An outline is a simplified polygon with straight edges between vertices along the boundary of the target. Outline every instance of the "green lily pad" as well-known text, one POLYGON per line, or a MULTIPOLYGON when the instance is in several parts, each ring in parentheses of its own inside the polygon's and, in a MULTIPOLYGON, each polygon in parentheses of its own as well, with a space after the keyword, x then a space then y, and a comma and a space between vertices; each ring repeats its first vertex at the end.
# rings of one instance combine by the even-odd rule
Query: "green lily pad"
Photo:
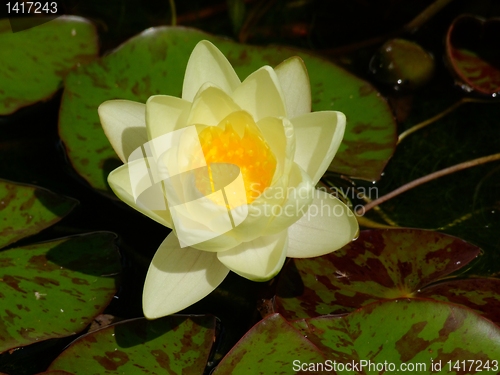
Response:
POLYGON ((0 212, 2 212, 2 217, 0 220, 0 249, 23 238, 37 233, 44 229, 49 227, 59 221, 70 212, 78 204, 77 200, 57 195, 45 189, 39 187, 14 183, 0 180, 0 212))
POLYGON ((241 375, 260 373, 294 374, 299 373, 330 374, 370 374, 411 372, 420 374, 449 373, 474 373, 468 370, 472 360, 485 373, 498 374, 500 353, 500 328, 472 311, 457 305, 425 300, 392 300, 373 303, 343 317, 326 316, 288 323, 278 313, 268 316, 251 329, 248 333, 219 364, 213 375, 237 374, 241 375), (299 349, 307 346, 315 349, 316 355, 322 354, 325 359, 312 359, 308 352, 303 355, 299 349), (455 371, 457 361, 465 361, 467 366, 465 371, 455 371), (289 341, 281 340, 285 334, 289 341))
POLYGON ((320 257, 308 259, 293 259, 283 270, 278 283, 276 301, 277 311, 288 319, 298 319, 330 314, 349 312, 376 300, 406 297, 410 298, 427 285, 444 278, 453 272, 465 266, 480 254, 480 249, 458 238, 436 232, 413 229, 363 230, 358 239, 336 252, 320 257))
POLYGON ((151 29, 131 39, 108 56, 71 72, 66 79, 59 121, 59 132, 73 167, 91 186, 102 192, 110 192, 106 180, 107 174, 121 164, 102 131, 96 108, 103 102, 112 99, 125 99, 145 102, 150 95, 163 94, 180 96, 185 68, 191 52, 198 41, 205 39, 212 41, 226 55, 240 77, 244 78, 263 65, 275 66, 290 56, 299 55, 304 59, 310 75, 314 110, 338 110, 347 114, 348 124, 344 140, 331 168, 336 172, 370 180, 378 179, 382 170, 394 151, 396 136, 396 129, 394 119, 387 103, 370 84, 352 75, 334 64, 305 52, 284 47, 256 47, 239 44, 192 29, 163 27, 151 29))
POLYGON ((473 90, 483 94, 496 96, 500 91, 500 49, 498 43, 500 36, 500 19, 492 19, 487 21, 482 18, 466 15, 457 18, 449 28, 446 40, 446 52, 449 63, 455 74, 465 84, 464 88, 467 92, 473 90))
POLYGON ((102 232, 98 233, 65 238, 53 241, 11 249, 0 252, 0 353, 10 349, 27 345, 51 338, 64 337, 82 331, 98 315, 103 311, 116 293, 116 281, 114 275, 121 271, 119 254, 114 244, 115 234, 102 232))
POLYGON ((500 280, 491 278, 471 278, 460 280, 447 280, 424 288, 418 292, 417 296, 421 298, 429 298, 442 301, 465 305, 473 309, 480 314, 500 326, 500 294, 497 292, 500 291, 500 280))
POLYGON ((213 375, 234 374, 242 375, 249 374, 297 374, 292 369, 292 362, 300 357, 303 361, 312 362, 323 362, 327 359, 318 348, 310 342, 294 328, 280 314, 274 314, 268 316, 258 323, 239 341, 217 366, 213 375))
POLYGON ((203 374, 208 361, 215 338, 216 318, 208 315, 200 316, 187 316, 175 315, 152 321, 142 318, 121 322, 91 333, 81 337, 74 342, 50 365, 49 370, 65 370, 77 375, 102 374, 203 374))
POLYGON ((391 39, 382 45, 370 61, 370 70, 377 81, 390 85, 396 90, 413 90, 421 87, 427 84, 433 76, 435 68, 435 62, 433 56, 422 48, 419 44, 405 39, 391 39))
MULTIPOLYGON (((13 33, 8 19, 0 19, 0 60, 2 64, 0 68, 0 115, 10 114, 21 108, 43 100, 47 100, 61 87, 63 78, 73 67, 93 60, 98 55, 98 46, 95 28, 90 22, 80 17, 68 16, 63 16, 33 28, 19 32, 13 33)), ((19 24, 22 20, 16 19, 19 24)))

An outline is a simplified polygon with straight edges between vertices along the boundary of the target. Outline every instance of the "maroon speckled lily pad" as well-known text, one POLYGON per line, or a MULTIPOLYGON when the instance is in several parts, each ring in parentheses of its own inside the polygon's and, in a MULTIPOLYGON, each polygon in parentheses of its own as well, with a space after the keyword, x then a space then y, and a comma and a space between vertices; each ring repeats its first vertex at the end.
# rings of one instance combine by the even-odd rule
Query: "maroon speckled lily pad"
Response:
POLYGON ((362 230, 360 238, 336 252, 321 257, 308 259, 295 259, 285 266, 278 283, 276 301, 277 310, 288 319, 308 318, 322 315, 349 312, 375 300, 407 297, 412 298, 427 285, 444 278, 453 272, 463 267, 480 254, 480 249, 458 238, 432 231, 414 229, 362 230))
POLYGON ((219 364, 213 375, 281 374, 311 373, 318 374, 347 373, 363 374, 404 373, 401 369, 419 374, 450 373, 475 373, 469 370, 469 361, 486 373, 497 374, 499 369, 500 347, 500 328, 471 310, 457 305, 428 300, 405 299, 374 302, 344 317, 326 316, 289 323, 279 314, 269 315, 250 330, 219 364), (467 370, 455 372, 451 366, 466 358, 467 370), (442 368, 436 367, 439 362, 442 368))
POLYGON ((79 203, 73 199, 57 195, 43 188, 0 180, 0 248, 4 247, 17 241, 25 237, 35 234, 59 221, 70 212, 79 203))
POLYGON ((121 271, 120 257, 114 242, 116 236, 111 233, 102 232, 71 237, 7 250, 0 252, 0 353, 10 349, 27 345, 47 339, 68 336, 83 330, 92 322, 93 318, 101 313, 116 293, 116 275, 121 271))
POLYGON ((471 279, 453 280, 448 280, 421 289, 416 295, 423 298, 430 298, 442 301, 465 305, 474 310, 500 326, 500 279, 488 278, 469 278, 471 279))
POLYGON ((446 50, 447 58, 456 76, 465 84, 464 88, 469 91, 473 90, 485 95, 495 95, 500 92, 500 19, 495 19, 485 20, 475 16, 465 15, 456 19, 449 28, 446 40, 446 50))
POLYGON ((76 375, 101 374, 203 374, 208 361, 215 338, 216 330, 216 318, 208 315, 200 316, 188 316, 174 315, 151 321, 142 318, 121 322, 83 336, 74 342, 50 365, 49 370, 66 370, 76 375))
MULTIPOLYGON (((96 30, 92 23, 82 18, 73 16, 62 16, 48 22, 21 32, 12 32, 9 19, 0 19, 0 77, 0 115, 10 114, 21 108, 43 100, 48 100, 62 85, 62 80, 73 67, 91 61, 97 57, 98 49, 96 30)), ((16 25, 20 26, 24 22, 29 22, 30 18, 25 19, 16 19, 16 25)))

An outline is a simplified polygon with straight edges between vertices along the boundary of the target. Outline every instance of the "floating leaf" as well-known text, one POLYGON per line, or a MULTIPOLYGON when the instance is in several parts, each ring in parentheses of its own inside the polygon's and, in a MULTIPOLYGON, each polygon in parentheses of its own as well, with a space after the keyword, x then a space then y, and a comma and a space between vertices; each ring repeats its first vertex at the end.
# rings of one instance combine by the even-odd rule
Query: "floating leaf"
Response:
POLYGON ((216 318, 212 316, 187 316, 175 315, 152 321, 141 318, 122 322, 88 334, 79 338, 74 342, 50 365, 49 370, 65 370, 77 375, 102 374, 203 374, 215 339, 216 318))
POLYGON ((436 281, 465 266, 480 253, 480 249, 460 239, 436 232, 412 229, 362 230, 360 238, 336 252, 321 257, 308 259, 295 259, 284 268, 278 282, 276 302, 278 311, 288 319, 306 318, 329 314, 349 312, 375 300, 405 297, 413 297, 417 291, 432 282, 436 281))
POLYGON ((120 272, 120 257, 114 244, 115 234, 103 232, 78 236, 7 250, 0 252, 0 353, 12 348, 23 346, 51 338, 68 336, 85 329, 95 316, 100 314, 108 304, 116 292, 116 279, 112 276, 120 272))
MULTIPOLYGON (((43 100, 47 100, 61 87, 62 79, 73 67, 92 60, 97 56, 98 50, 96 31, 93 25, 83 18, 71 16, 63 16, 33 28, 19 32, 12 33, 8 18, 0 20, 0 60, 2 64, 0 68, 0 115, 6 115, 14 112, 20 108, 43 100)), ((18 25, 24 20, 16 19, 18 25)))
POLYGON ((260 373, 275 373, 286 374, 307 373, 321 374, 326 373, 357 373, 361 374, 414 372, 419 374, 445 373, 456 371, 448 367, 466 358, 467 370, 458 373, 470 373, 468 359, 477 366, 480 362, 482 371, 492 370, 486 373, 498 373, 500 350, 500 328, 472 311, 457 305, 425 300, 390 300, 370 304, 344 317, 326 316, 288 323, 278 314, 270 315, 254 326, 220 363, 213 375, 237 374, 242 375, 260 373), (312 359, 310 352, 323 355, 324 359, 312 359), (303 354, 302 348, 314 348, 303 354), (441 363, 441 368, 435 367, 441 363))
POLYGON ((212 375, 235 374, 241 375, 252 374, 297 374, 292 369, 292 362, 300 358, 303 362, 322 362, 326 359, 318 348, 310 342, 295 329, 279 314, 274 314, 266 317, 252 328, 225 357, 217 367, 212 375))
POLYGON ((500 91, 500 48, 498 42, 500 35, 500 19, 485 20, 474 16, 465 15, 459 17, 453 22, 448 31, 446 41, 446 52, 448 60, 455 74, 465 84, 464 88, 468 91, 473 90, 483 94, 496 96, 500 91))
POLYGON ((430 298, 442 301, 465 305, 480 313, 481 315, 500 325, 500 280, 491 278, 471 278, 460 280, 450 280, 426 287, 419 291, 417 296, 421 298, 430 298))
POLYGON ((383 83, 393 86, 395 90, 400 90, 415 89, 424 86, 432 78, 435 67, 435 62, 433 56, 416 43, 403 39, 391 39, 382 45, 370 62, 370 69, 373 74, 375 79, 383 83))
POLYGON ((148 30, 125 43, 108 56, 72 72, 66 79, 60 115, 59 131, 74 169, 92 186, 102 192, 109 192, 105 177, 109 172, 121 164, 102 131, 97 112, 98 105, 107 100, 119 98, 144 102, 152 95, 161 94, 180 96, 185 68, 191 52, 198 41, 205 39, 212 41, 228 58, 241 78, 245 78, 253 71, 266 64, 275 66, 290 56, 299 55, 304 59, 310 75, 314 110, 337 110, 347 113, 348 124, 344 140, 331 168, 337 172, 370 180, 378 179, 381 172, 394 150, 396 133, 394 120, 386 102, 370 84, 357 78, 334 64, 305 52, 283 47, 256 47, 239 44, 192 29, 163 27, 148 30))
POLYGON ((65 216, 75 207, 78 202, 70 198, 57 195, 45 189, 39 187, 14 183, 0 180, 0 210, 2 218, 0 220, 0 249, 25 237, 35 234, 59 221, 65 216))

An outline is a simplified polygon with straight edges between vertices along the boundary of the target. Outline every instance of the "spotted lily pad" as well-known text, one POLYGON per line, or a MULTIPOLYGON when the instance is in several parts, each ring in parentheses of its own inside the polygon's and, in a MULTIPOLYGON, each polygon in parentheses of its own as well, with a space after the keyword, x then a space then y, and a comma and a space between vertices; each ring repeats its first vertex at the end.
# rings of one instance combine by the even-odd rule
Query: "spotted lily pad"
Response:
POLYGON ((336 252, 317 258, 292 260, 283 270, 278 283, 276 300, 277 310, 288 319, 298 319, 336 313, 347 313, 375 300, 415 296, 417 292, 431 283, 447 277, 451 273, 465 266, 480 254, 480 249, 458 238, 436 232, 414 229, 362 230, 360 238, 336 252))
MULTIPOLYGON (((0 68, 0 115, 10 114, 22 107, 50 98, 61 87, 63 77, 75 66, 89 61, 97 57, 98 46, 95 28, 90 22, 82 18, 70 16, 64 16, 21 32, 12 32, 8 19, 0 19, 0 59, 1 63, 0 68)), ((16 23, 22 23, 23 19, 16 19, 16 23)))
POLYGON ((392 114, 386 102, 370 84, 357 78, 334 64, 305 52, 283 47, 256 47, 239 44, 192 29, 163 27, 151 29, 133 38, 102 59, 74 71, 66 78, 59 121, 59 132, 73 167, 90 185, 102 192, 109 192, 105 177, 111 170, 121 164, 102 131, 97 112, 98 105, 109 99, 125 99, 144 102, 152 95, 161 94, 180 96, 187 61, 196 43, 203 39, 209 39, 226 55, 240 77, 244 78, 263 65, 275 66, 290 56, 299 55, 304 59, 310 76, 313 102, 313 110, 338 110, 347 114, 348 124, 344 140, 330 169, 344 174, 372 180, 378 179, 381 172, 394 150, 396 133, 395 124, 392 114))
POLYGON ((10 349, 27 345, 51 338, 64 337, 81 331, 91 323, 92 319, 103 311, 116 292, 116 281, 115 276, 120 270, 120 257, 114 244, 115 234, 102 232, 98 233, 65 238, 53 241, 11 249, 0 252, 0 353, 10 349))
POLYGON ((78 202, 73 199, 57 195, 49 191, 39 187, 14 183, 0 180, 0 210, 1 214, 0 223, 0 248, 4 247, 17 241, 25 237, 35 234, 59 221, 65 216, 75 207, 78 202))
POLYGON ((464 84, 466 91, 476 91, 482 94, 497 96, 495 95, 500 92, 500 47, 498 43, 500 36, 500 19, 485 20, 474 16, 465 15, 456 19, 450 27, 447 34, 446 43, 446 50, 447 58, 455 74, 464 84))
POLYGON ((49 371, 64 370, 76 375, 105 374, 203 374, 208 361, 215 338, 216 319, 212 316, 187 316, 175 315, 152 321, 141 318, 122 322, 88 334, 79 338, 74 342, 50 365, 49 371))
POLYGON ((426 287, 419 291, 416 295, 421 298, 429 298, 437 300, 465 305, 474 310, 500 326, 500 294, 497 292, 500 291, 500 279, 488 278, 471 278, 460 280, 448 280, 426 287))
POLYGON ((257 324, 228 354, 217 367, 214 375, 236 374, 242 375, 259 373, 264 368, 266 373, 292 374, 301 373, 328 374, 334 373, 369 374, 414 372, 419 374, 448 373, 475 373, 468 368, 472 363, 486 373, 497 374, 499 369, 500 347, 500 328, 472 311, 461 306, 426 300, 393 300, 376 302, 343 317, 326 316, 288 323, 278 314, 270 315, 257 324), (313 348, 317 358, 311 359, 309 352, 302 354, 301 347, 313 348), (465 370, 459 371, 451 367, 464 360, 467 366, 465 370))

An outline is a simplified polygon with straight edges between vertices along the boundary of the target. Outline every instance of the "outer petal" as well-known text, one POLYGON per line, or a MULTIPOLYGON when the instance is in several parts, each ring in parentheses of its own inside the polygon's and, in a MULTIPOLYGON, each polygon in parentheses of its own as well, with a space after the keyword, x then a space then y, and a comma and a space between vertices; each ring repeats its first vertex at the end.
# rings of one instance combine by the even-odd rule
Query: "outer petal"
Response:
POLYGON ((192 102, 195 96, 202 85, 207 82, 211 82, 219 87, 224 91, 229 94, 241 83, 233 68, 225 56, 209 41, 203 40, 198 43, 194 49, 190 57, 187 65, 183 84, 182 95, 182 99, 192 102))
POLYGON ((286 190, 286 200, 282 205, 271 210, 272 214, 278 214, 273 219, 264 232, 267 235, 276 233, 286 229, 302 217, 308 210, 309 205, 312 201, 315 190, 310 178, 296 163, 293 163, 290 175, 289 185, 286 190))
POLYGON ((255 281, 265 281, 270 279, 276 275, 281 269, 284 263, 286 257, 287 239, 287 232, 286 230, 274 235, 260 237, 248 242, 245 242, 227 251, 217 253, 218 258, 223 264, 234 272, 248 279, 255 281))
POLYGON ((189 116, 187 120, 187 125, 195 124, 199 124, 215 126, 226 117, 233 112, 240 110, 240 107, 234 103, 233 99, 222 90, 209 84, 204 84, 196 96, 193 102, 189 116))
POLYGON ((197 302, 213 291, 224 279, 230 271, 218 261, 215 253, 204 252, 187 247, 181 249, 175 236, 172 232, 160 246, 155 255, 149 268, 144 287, 143 298, 143 308, 146 318, 154 319, 175 313, 197 302))
POLYGON ((161 95, 157 95, 149 98, 146 104, 146 113, 148 138, 151 140, 173 131, 184 127, 188 116, 191 105, 191 103, 176 97, 161 95))
POLYGON ((126 163, 129 155, 138 147, 142 146, 147 141, 146 126, 146 116, 145 118, 146 107, 144 104, 132 101, 124 100, 111 100, 103 103, 99 106, 98 111, 101 123, 104 131, 113 148, 121 160, 126 163))
POLYGON ((302 59, 298 56, 294 56, 282 62, 274 69, 278 77, 282 90, 288 118, 293 118, 303 114, 311 112, 311 93, 310 82, 306 67, 302 59))
POLYGON ((336 153, 343 138, 346 123, 346 119, 344 113, 333 111, 324 111, 322 112, 312 112, 292 119, 296 136, 296 149, 294 161, 302 167, 310 176, 315 185, 327 169, 336 153))
POLYGON ((334 251, 339 249, 357 237, 359 230, 358 224, 354 215, 346 205, 336 198, 329 194, 323 191, 317 190, 315 194, 315 198, 307 213, 288 229, 289 241, 287 257, 302 258, 320 256, 334 251))
MULTIPOLYGON (((171 216, 165 201, 165 210, 154 210, 137 203, 134 197, 133 191, 131 183, 129 170, 131 165, 133 166, 134 162, 131 163, 125 164, 111 172, 108 176, 108 183, 117 196, 119 198, 128 205, 154 220, 161 224, 170 228, 173 227, 171 216)), ((161 189, 157 191, 162 195, 162 191, 161 189)), ((163 199, 163 197, 158 197, 158 199, 163 199)))
POLYGON ((273 117, 286 117, 286 112, 283 95, 279 81, 277 76, 273 69, 268 66, 264 66, 247 77, 236 89, 232 95, 235 102, 243 109, 249 112, 254 118, 256 122, 263 118, 270 116, 273 117))

